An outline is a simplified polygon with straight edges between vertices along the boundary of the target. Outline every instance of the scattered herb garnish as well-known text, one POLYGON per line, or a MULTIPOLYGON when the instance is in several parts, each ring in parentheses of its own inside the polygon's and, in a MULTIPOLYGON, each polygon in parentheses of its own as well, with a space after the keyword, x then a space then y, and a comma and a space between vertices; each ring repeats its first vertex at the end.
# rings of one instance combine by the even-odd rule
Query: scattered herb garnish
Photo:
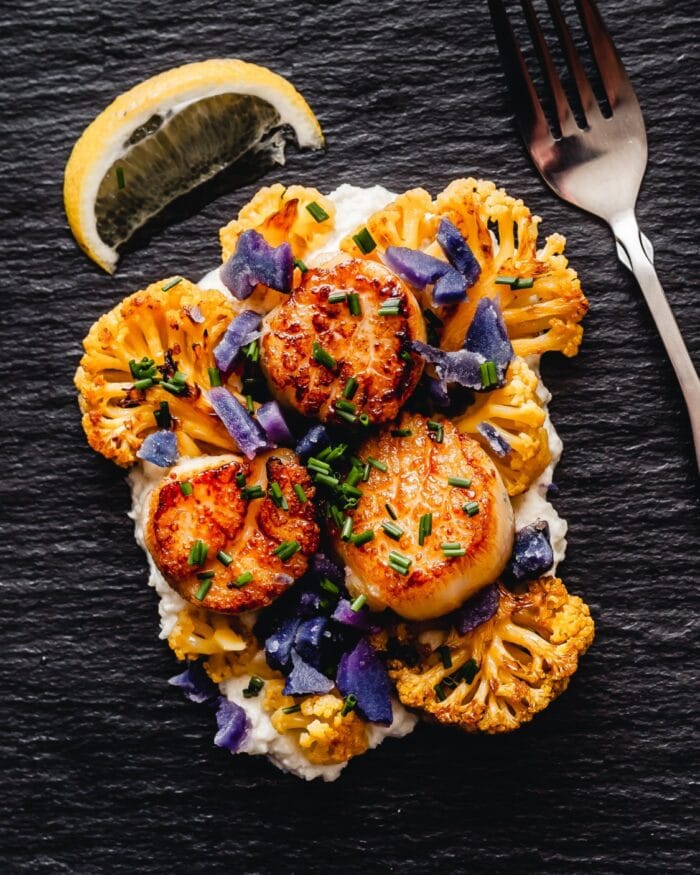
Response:
POLYGON ((366 595, 362 594, 353 600, 350 606, 353 612, 359 612, 366 603, 367 599, 366 595))
POLYGON ((391 436, 396 437, 408 437, 412 435, 412 430, 407 428, 401 428, 397 429, 391 429, 391 436))
POLYGON ((461 488, 469 488, 471 485, 471 479, 454 476, 450 476, 447 481, 450 486, 461 488))
POLYGON ((235 587, 241 588, 245 586, 253 580, 253 573, 249 571, 240 574, 234 581, 235 587))
POLYGON ((330 292, 328 296, 328 304, 339 304, 345 302, 347 298, 347 293, 341 290, 335 290, 330 292))
POLYGON ((116 174, 117 187, 120 191, 125 188, 125 182, 124 171, 122 167, 118 166, 116 169, 116 174))
POLYGON ((154 417, 159 428, 164 429, 169 429, 172 424, 172 417, 170 411, 168 401, 161 401, 158 410, 154 410, 154 417))
POLYGON ((299 542, 295 540, 290 541, 283 541, 273 552, 274 555, 278 556, 282 562, 286 562, 301 549, 299 542))
POLYGON ((345 716, 349 713, 356 707, 357 703, 357 698, 354 694, 350 694, 345 697, 343 705, 341 712, 341 716, 345 716))
POLYGON ((445 557, 458 557, 466 555, 466 549, 458 542, 447 542, 440 545, 445 557))
POLYGON ((402 536, 405 532, 398 526, 392 522, 385 521, 381 523, 381 527, 386 534, 391 538, 398 541, 402 536))
POLYGON ((265 681, 257 675, 250 676, 249 685, 243 690, 243 696, 246 698, 257 697, 264 686, 265 681))
POLYGON ((307 497, 305 492, 301 484, 295 484, 293 488, 296 495, 299 500, 302 504, 307 502, 307 497))
POLYGON ((289 507, 286 499, 277 481, 273 481, 269 487, 271 497, 276 506, 286 511, 289 507))
POLYGON ((353 525, 353 519, 350 517, 346 517, 343 523, 341 531, 341 539, 344 541, 349 541, 351 536, 353 525))
POLYGON ((207 578, 202 581, 194 597, 199 601, 203 601, 208 593, 213 583, 213 578, 207 578))
POLYGON ((355 292, 347 294, 348 307, 351 315, 356 316, 362 316, 362 309, 359 294, 355 292))
POLYGON ((193 492, 193 488, 192 484, 188 481, 181 481, 179 484, 180 491, 183 496, 190 496, 193 492))
POLYGON ((208 545, 200 539, 196 539, 192 546, 188 558, 188 564, 192 566, 202 566, 206 560, 208 552, 208 545))
POLYGON ((427 426, 429 431, 435 434, 435 441, 439 444, 443 443, 444 437, 444 427, 441 423, 434 420, 428 420, 427 426))
POLYGON ((301 706, 299 703, 286 707, 282 709, 282 713, 287 714, 297 713, 301 710, 301 706))
POLYGON ((162 292, 166 292, 173 288, 182 282, 182 277, 176 277, 168 283, 162 287, 162 292))
POLYGON ((368 529, 361 533, 351 535, 350 539, 351 543, 358 547, 363 545, 368 542, 373 540, 375 536, 374 531, 368 529))
POLYGON ((233 561, 233 557, 232 557, 224 551, 219 551, 217 554, 217 558, 223 565, 227 567, 231 565, 233 561))
POLYGON ((387 472, 388 468, 386 464, 372 457, 367 457, 367 462, 373 467, 378 470, 383 472, 387 472))
POLYGON ((244 499, 249 500, 263 498, 265 497, 265 492, 261 485, 257 484, 252 486, 246 486, 241 490, 241 494, 244 499))
POLYGON ((450 649, 447 645, 442 645, 438 650, 444 668, 452 668, 452 660, 451 656, 450 649))
POLYGON ((304 262, 300 259, 296 257, 293 257, 293 262, 294 266, 298 268, 303 275, 308 269, 304 262))
POLYGON ((317 223, 323 222, 329 218, 329 214, 316 202, 314 201, 306 205, 306 209, 312 216, 317 223))
POLYGON ((397 513, 389 503, 385 503, 385 508, 392 520, 396 520, 398 517, 397 513))
POLYGON ((208 374, 210 386, 213 388, 222 386, 221 374, 218 367, 212 367, 208 369, 208 374))
POLYGON ((345 385, 344 389, 342 394, 344 399, 351 400, 354 396, 358 387, 358 383, 355 377, 350 377, 345 385))
POLYGON ((471 517, 479 513, 479 504, 475 501, 470 501, 463 506, 463 510, 471 517))
POLYGON ((364 254, 368 254, 376 248, 376 243, 368 229, 364 227, 355 235, 352 238, 360 250, 364 254))
POLYGON ((337 365, 335 358, 316 341, 314 341, 312 347, 312 352, 314 360, 329 370, 333 371, 337 365))
POLYGON ((428 537, 432 532, 432 513, 431 512, 421 515, 419 521, 419 532, 418 537, 419 545, 423 545, 426 537, 428 537))

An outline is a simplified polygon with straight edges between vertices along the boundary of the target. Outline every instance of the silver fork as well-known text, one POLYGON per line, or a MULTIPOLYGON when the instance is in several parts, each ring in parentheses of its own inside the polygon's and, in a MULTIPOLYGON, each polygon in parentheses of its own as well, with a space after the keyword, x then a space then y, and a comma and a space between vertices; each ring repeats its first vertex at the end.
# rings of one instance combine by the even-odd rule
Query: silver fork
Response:
POLYGON ((644 122, 636 96, 611 38, 593 0, 577 0, 578 9, 612 113, 608 119, 603 115, 557 1, 547 0, 586 121, 585 129, 581 129, 575 118, 548 48, 531 0, 521 0, 549 88, 561 133, 552 133, 519 47, 502 0, 489 0, 500 53, 513 100, 517 124, 534 163, 544 180, 564 200, 603 219, 610 225, 616 239, 618 259, 634 274, 646 300, 676 374, 688 408, 698 464, 700 470, 700 382, 653 265, 653 246, 638 227, 634 209, 647 161, 647 146, 644 122))

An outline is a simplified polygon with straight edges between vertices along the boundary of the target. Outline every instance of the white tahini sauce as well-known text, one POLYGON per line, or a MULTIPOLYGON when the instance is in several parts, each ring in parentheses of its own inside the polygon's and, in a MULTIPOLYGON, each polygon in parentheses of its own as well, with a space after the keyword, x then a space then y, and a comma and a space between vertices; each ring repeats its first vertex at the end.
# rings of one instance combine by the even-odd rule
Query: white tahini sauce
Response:
MULTIPOLYGON (((239 752, 254 755, 266 755, 275 766, 308 780, 320 777, 327 781, 335 780, 347 763, 331 765, 314 765, 306 759, 290 736, 277 733, 263 707, 261 697, 245 698, 242 693, 250 678, 246 675, 224 681, 219 685, 222 695, 244 708, 251 728, 239 752)), ((156 567, 145 546, 144 527, 149 495, 166 471, 146 462, 139 462, 133 467, 128 478, 132 495, 132 508, 129 515, 134 521, 136 542, 146 551, 149 568, 148 584, 155 589, 159 597, 160 637, 167 638, 175 627, 178 614, 187 604, 169 585, 156 567)), ((567 525, 547 499, 546 493, 562 450, 562 443, 553 426, 547 411, 546 426, 552 460, 538 480, 524 494, 512 499, 517 529, 540 520, 548 521, 554 556, 553 574, 565 555, 567 525)), ((363 189, 344 183, 328 196, 336 207, 336 228, 322 249, 307 258, 309 265, 317 264, 336 253, 339 241, 372 214, 392 201, 396 195, 380 185, 363 189)), ((392 703, 394 719, 390 727, 367 723, 370 749, 378 746, 385 738, 402 737, 411 732, 417 723, 417 718, 393 698, 392 703)), ((214 288, 231 297, 229 292, 221 281, 218 266, 199 281, 201 288, 214 288)), ((552 396, 539 379, 538 394, 546 405, 552 396)), ((529 357, 528 364, 539 375, 539 357, 529 357)))

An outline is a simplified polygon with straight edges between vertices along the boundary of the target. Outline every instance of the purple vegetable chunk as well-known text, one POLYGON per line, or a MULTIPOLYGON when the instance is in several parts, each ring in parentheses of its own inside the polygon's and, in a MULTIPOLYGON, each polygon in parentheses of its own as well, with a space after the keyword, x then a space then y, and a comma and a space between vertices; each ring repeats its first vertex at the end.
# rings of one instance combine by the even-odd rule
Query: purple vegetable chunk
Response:
POLYGON ((484 437, 492 451, 500 458, 506 457, 511 451, 511 445, 497 430, 491 423, 484 421, 477 425, 477 431, 484 437))
POLYGON ((228 373, 242 348, 252 341, 262 321, 261 315, 251 310, 245 310, 232 320, 222 338, 214 350, 214 358, 217 366, 222 373, 228 373))
POLYGON ((499 600, 497 586, 493 584, 481 590, 467 601, 454 615, 454 625, 460 635, 465 635, 471 632, 494 616, 498 608, 499 600))
POLYGON ((391 246, 386 249, 384 257, 385 262, 391 270, 408 283, 418 288, 423 288, 427 285, 435 282, 447 272, 451 270, 450 265, 443 261, 421 251, 405 247, 391 246))
POLYGON ((429 376, 424 376, 425 383, 428 395, 436 407, 445 409, 449 407, 451 403, 451 398, 446 388, 440 380, 429 376))
POLYGON ((328 618, 321 616, 316 616, 303 620, 298 626, 294 641, 294 650, 303 660, 314 668, 321 669, 321 647, 325 637, 328 637, 326 633, 328 622, 328 618))
POLYGON ((448 384, 456 383, 466 388, 477 389, 482 388, 482 382, 480 366, 484 361, 483 357, 478 354, 465 349, 449 352, 428 345, 419 341, 411 341, 411 349, 423 358, 426 362, 434 365, 443 388, 447 389, 448 384))
POLYGON ((452 267, 449 267, 437 280, 433 289, 432 296, 434 304, 438 306, 445 306, 458 303, 466 299, 467 295, 467 282, 463 275, 452 267))
POLYGON ((296 613, 299 618, 308 618, 313 617, 319 614, 321 607, 321 595, 317 592, 313 590, 297 590, 298 601, 296 609, 296 613))
POLYGON ((270 448, 270 444, 264 431, 257 421, 252 418, 244 406, 224 387, 217 387, 209 391, 209 399, 216 414, 222 422, 228 432, 236 442, 240 450, 248 459, 252 459, 259 451, 270 448))
POLYGON ((331 444, 331 439, 324 426, 319 424, 314 426, 300 439, 295 448, 295 452, 302 459, 315 454, 331 444))
POLYGON ((274 400, 263 403, 256 413, 256 417, 258 421, 262 426, 267 436, 272 443, 279 445, 290 445, 294 443, 294 438, 285 420, 280 407, 278 403, 274 400))
POLYGON ((174 432, 167 430, 159 430, 147 436, 136 453, 136 457, 163 468, 172 466, 177 462, 179 455, 177 438, 174 432))
POLYGON ((232 753, 236 753, 245 739, 250 727, 245 710, 239 705, 220 696, 216 716, 218 730, 214 738, 214 744, 219 747, 227 749, 232 753))
POLYGON ((315 668, 305 662, 296 652, 292 651, 293 668, 287 679, 283 692, 284 695, 326 694, 333 689, 334 683, 315 668))
POLYGON ((537 578, 549 570, 553 565, 554 557, 550 539, 550 530, 547 522, 539 520, 533 524, 520 529, 516 534, 510 569, 516 580, 531 579, 537 578))
POLYGON ((185 695, 190 701, 200 704, 213 701, 219 694, 219 690, 206 673, 200 661, 188 662, 187 668, 180 674, 169 678, 168 683, 182 689, 185 695))
POLYGON ((284 620, 266 640, 264 645, 266 660, 270 668, 286 673, 291 669, 292 661, 292 649, 300 620, 294 616, 284 620))
POLYGON ((365 639, 361 639, 351 652, 343 654, 339 666, 336 681, 339 690, 343 696, 354 694, 357 698, 357 708, 368 721, 390 725, 393 719, 391 700, 391 684, 385 668, 375 652, 365 639))
POLYGON ((187 314, 187 315, 191 321, 195 324, 202 324, 205 320, 204 314, 203 314, 199 305, 194 305, 185 309, 187 314))
POLYGON ((443 218, 438 229, 437 240, 449 260, 456 270, 465 277, 467 289, 474 285, 480 275, 481 271, 479 263, 472 252, 467 242, 458 229, 449 219, 443 218))
POLYGON ((325 577, 339 585, 344 585, 344 569, 325 554, 320 552, 315 554, 310 561, 310 573, 315 577, 320 580, 325 577))
POLYGON ((498 386, 503 385, 509 363, 513 360, 514 356, 513 348, 508 336, 504 320, 498 302, 488 298, 482 298, 478 303, 475 314, 466 336, 464 349, 482 356, 484 361, 494 361, 499 381, 498 386))
POLYGON ((243 300, 251 295, 256 285, 260 283, 278 291, 287 293, 291 291, 293 268, 293 257, 291 247, 287 242, 277 247, 270 246, 260 234, 252 229, 242 233, 239 238, 235 252, 220 268, 220 277, 223 283, 238 300, 243 300))
POLYGON ((332 616, 333 620, 362 632, 374 632, 378 631, 380 627, 373 622, 371 613, 364 607, 357 611, 352 610, 350 601, 346 599, 340 599, 332 616))
POLYGON ((557 484, 553 481, 548 484, 546 491, 546 498, 549 500, 554 497, 556 497, 559 493, 559 488, 557 484))

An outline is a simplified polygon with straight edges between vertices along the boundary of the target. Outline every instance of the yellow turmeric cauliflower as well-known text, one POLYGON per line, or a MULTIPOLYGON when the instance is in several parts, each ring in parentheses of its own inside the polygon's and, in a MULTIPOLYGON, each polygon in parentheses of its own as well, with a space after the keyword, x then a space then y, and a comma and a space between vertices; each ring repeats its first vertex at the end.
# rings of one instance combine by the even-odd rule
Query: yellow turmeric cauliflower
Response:
POLYGON ((510 496, 515 496, 525 491, 537 478, 551 460, 545 423, 546 415, 542 402, 537 393, 538 379, 536 375, 521 358, 515 358, 509 366, 504 387, 490 392, 478 394, 474 403, 455 422, 458 429, 479 441, 492 458, 507 487, 510 496), (510 444, 511 450, 506 456, 498 456, 477 429, 482 422, 488 423, 510 444))
POLYGON ((578 353, 583 331, 579 323, 587 311, 588 304, 575 271, 570 268, 564 254, 565 238, 559 234, 549 235, 542 250, 536 251, 539 217, 533 216, 522 201, 514 199, 490 182, 471 179, 461 179, 453 182, 435 199, 435 212, 448 218, 459 228, 481 266, 481 275, 469 292, 468 299, 446 315, 442 346, 447 349, 460 349, 480 298, 499 296, 505 323, 516 354, 523 357, 555 349, 570 357, 578 353), (510 276, 535 279, 532 288, 514 290, 507 285, 494 283, 497 276, 510 276), (495 247, 489 231, 489 224, 493 227, 498 243, 495 247))
POLYGON ((587 605, 578 597, 569 595, 561 579, 549 577, 531 582, 524 594, 514 594, 498 584, 499 606, 493 618, 466 635, 459 635, 455 628, 401 623, 394 632, 399 644, 418 651, 418 664, 408 665, 405 658, 389 660, 389 671, 403 705, 423 710, 426 716, 441 723, 455 725, 468 732, 500 733, 514 730, 544 708, 565 689, 578 666, 579 657, 589 648, 594 636, 594 625, 587 605))
POLYGON ((196 659, 201 656, 208 656, 203 666, 211 678, 216 683, 233 676, 244 673, 249 667, 251 660, 258 650, 256 641, 253 635, 236 617, 217 613, 188 604, 178 615, 176 625, 168 638, 168 643, 179 660, 196 659))
MULTIPOLYGON (((85 351, 75 376, 84 431, 92 448, 124 467, 134 464, 137 451, 146 436, 158 428, 154 414, 167 401, 182 456, 235 451, 236 445, 213 411, 203 391, 210 387, 207 369, 214 364, 213 351, 236 313, 224 295, 214 290, 205 291, 184 279, 178 277, 156 283, 131 295, 93 324, 83 343, 85 351), (130 369, 130 360, 140 364, 143 358, 151 359, 153 375, 171 378, 177 371, 185 376, 186 390, 177 395, 169 392, 158 384, 145 389, 134 388, 135 378, 130 369), (204 321, 198 322, 200 312, 204 321)), ((223 383, 232 391, 240 388, 240 378, 232 373, 223 383)))
POLYGON ((264 708, 271 716, 271 723, 278 733, 291 735, 299 746, 302 753, 310 762, 319 765, 344 763, 354 756, 364 753, 369 748, 366 726, 353 710, 343 716, 343 700, 334 690, 331 694, 302 697, 290 697, 283 694, 284 680, 271 680, 266 682, 265 689, 264 708), (289 714, 284 713, 284 708, 300 704, 300 710, 289 714))
POLYGON ((315 189, 294 185, 287 188, 279 183, 260 189, 249 203, 240 210, 238 218, 219 230, 222 249, 222 261, 226 261, 234 253, 240 234, 247 230, 257 230, 270 245, 277 246, 284 242, 289 242, 296 257, 302 259, 311 252, 319 248, 327 238, 334 226, 335 210, 334 204, 315 189), (330 218, 318 222, 306 208, 308 204, 316 202, 330 218))

